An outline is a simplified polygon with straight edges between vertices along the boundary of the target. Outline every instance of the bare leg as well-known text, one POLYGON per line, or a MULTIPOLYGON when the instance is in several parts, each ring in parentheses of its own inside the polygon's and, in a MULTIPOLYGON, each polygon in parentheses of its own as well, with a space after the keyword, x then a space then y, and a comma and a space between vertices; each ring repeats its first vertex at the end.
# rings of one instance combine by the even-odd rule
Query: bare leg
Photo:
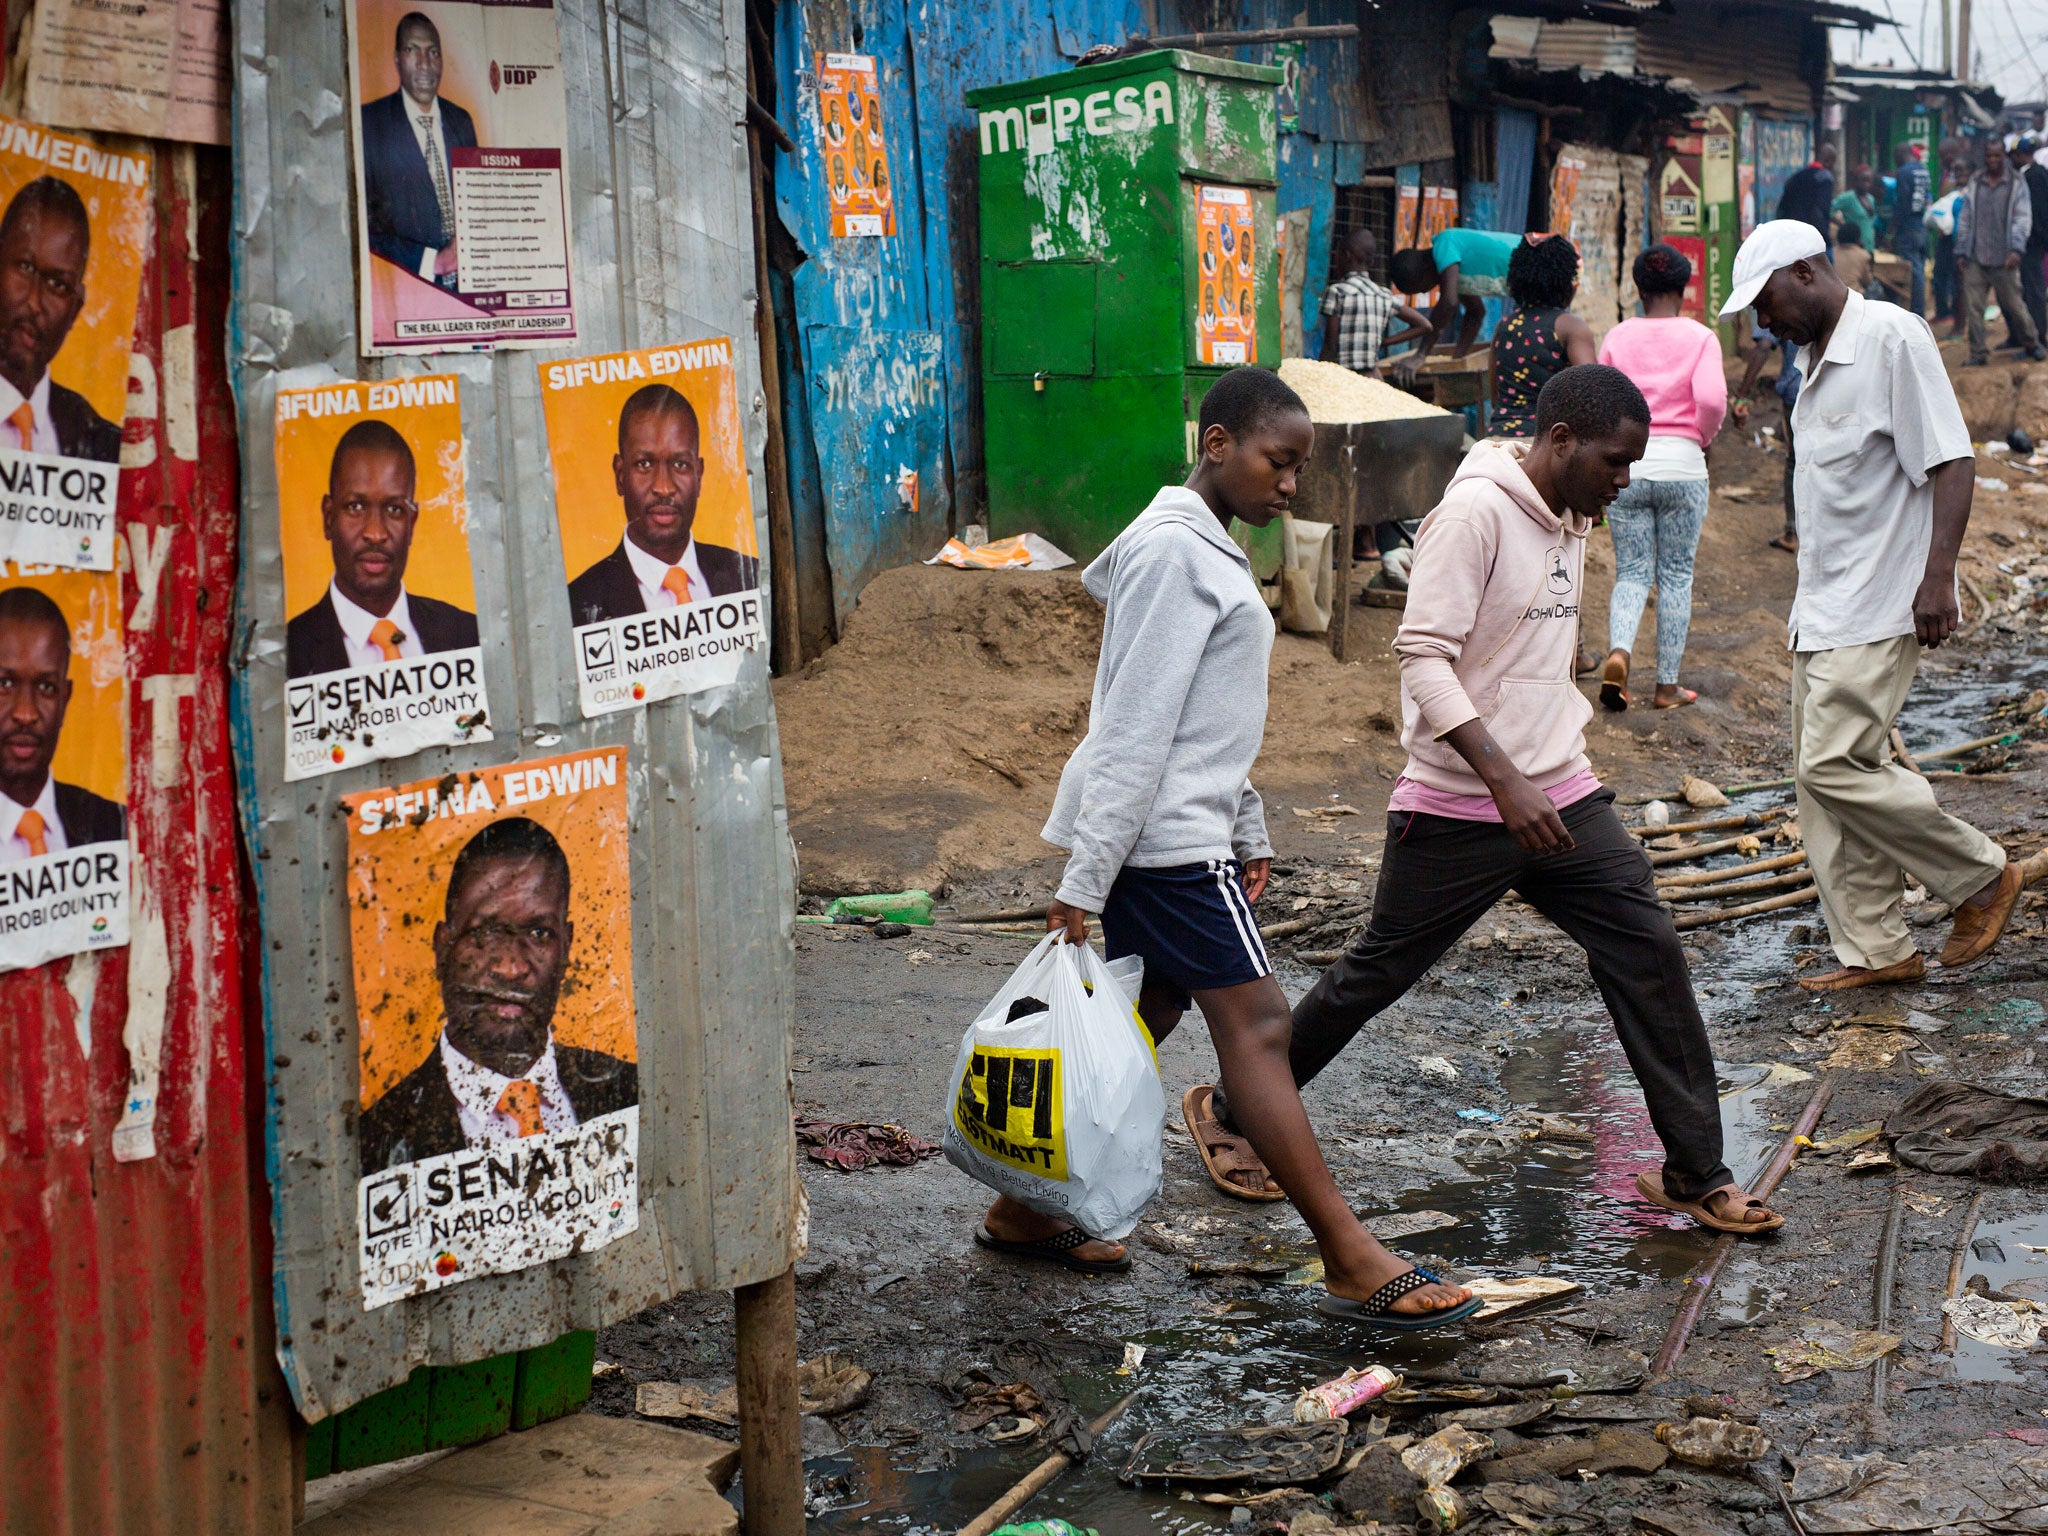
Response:
MULTIPOLYGON (((1325 1286, 1332 1294, 1360 1302, 1412 1266, 1382 1246, 1354 1216, 1327 1167, 1296 1088, 1288 1054, 1292 1027, 1289 1007, 1276 979, 1270 976, 1236 986, 1195 992, 1194 997, 1208 1024, 1233 1119, 1313 1232, 1325 1267, 1325 1286)), ((1462 1304, 1471 1294, 1459 1285, 1435 1284, 1413 1292, 1393 1304, 1391 1311, 1407 1315, 1425 1314, 1462 1304)))

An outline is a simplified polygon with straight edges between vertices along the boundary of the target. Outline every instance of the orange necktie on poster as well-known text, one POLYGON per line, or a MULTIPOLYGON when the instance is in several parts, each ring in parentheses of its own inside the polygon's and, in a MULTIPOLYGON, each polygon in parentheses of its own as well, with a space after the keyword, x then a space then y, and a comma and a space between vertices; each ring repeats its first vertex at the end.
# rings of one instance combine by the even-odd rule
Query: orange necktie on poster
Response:
POLYGON ((663 588, 672 594, 678 606, 689 604, 692 599, 692 584, 687 573, 679 567, 671 567, 663 576, 661 584, 663 588))
POLYGON ((402 633, 392 620, 385 618, 374 624, 368 635, 369 643, 376 646, 385 660, 389 661, 401 659, 401 647, 402 633))
POLYGON ((16 431, 19 441, 18 446, 24 451, 32 451, 35 420, 32 406, 24 401, 8 418, 8 422, 16 431))
POLYGON ((522 1138, 543 1134, 544 1128, 541 1112, 541 1098, 539 1086, 530 1080, 520 1079, 508 1083, 496 1104, 496 1112, 512 1120, 522 1138))
POLYGON ((22 839, 28 846, 31 856, 39 857, 47 854, 46 827, 43 817, 36 811, 31 809, 24 812, 18 822, 15 835, 22 839))

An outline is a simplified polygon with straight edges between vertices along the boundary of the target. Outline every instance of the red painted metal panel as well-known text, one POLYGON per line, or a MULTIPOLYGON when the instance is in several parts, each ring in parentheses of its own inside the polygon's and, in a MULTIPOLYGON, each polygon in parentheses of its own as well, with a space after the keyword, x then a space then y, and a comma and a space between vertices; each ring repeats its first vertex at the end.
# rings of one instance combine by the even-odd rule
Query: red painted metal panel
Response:
MULTIPOLYGON (((121 489, 131 812, 136 864, 163 917, 163 963, 150 965, 141 946, 0 976, 0 1529, 10 1536, 289 1531, 291 1494, 287 1397, 273 1357, 266 1197, 260 1192, 260 1022, 247 997, 247 882, 240 860, 227 720, 237 541, 237 448, 224 359, 232 174, 226 152, 152 144, 156 220, 139 313, 121 489), (152 1017, 163 1020, 153 1157, 117 1162, 111 1142, 152 1017), (89 1016, 90 1054, 80 1051, 79 1009, 89 1016), (153 605, 145 588, 163 556, 153 605)), ((138 897, 134 927, 142 935, 148 898, 138 897)))

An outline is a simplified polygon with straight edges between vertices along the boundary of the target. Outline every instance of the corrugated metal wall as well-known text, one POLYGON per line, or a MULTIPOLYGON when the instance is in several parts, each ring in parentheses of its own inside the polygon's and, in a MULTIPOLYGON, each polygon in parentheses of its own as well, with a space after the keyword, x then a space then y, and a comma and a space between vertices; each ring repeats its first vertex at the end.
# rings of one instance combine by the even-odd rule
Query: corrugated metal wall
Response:
POLYGON ((131 551, 169 549, 154 604, 142 603, 135 558, 124 562, 131 810, 136 877, 156 898, 138 911, 136 946, 0 976, 0 1416, 0 1528, 10 1536, 80 1536, 284 1532, 290 1525, 289 1428, 281 1380, 275 1368, 247 1062, 261 1049, 244 998, 244 881, 237 852, 226 673, 237 540, 235 428, 222 355, 232 190, 227 155, 217 151, 154 145, 155 232, 138 315, 121 482, 121 524, 131 551), (162 1063, 153 1158, 116 1162, 109 1137, 128 1097, 130 1058, 123 1029, 162 1028, 162 1063), (162 918, 162 948, 142 942, 151 912, 162 918), (155 711, 177 712, 160 734, 155 711))
POLYGON ((1639 29, 1636 56, 1642 73, 1687 80, 1701 93, 1734 92, 1756 105, 1791 113, 1811 113, 1815 88, 1807 76, 1809 35, 1825 36, 1819 26, 1801 13, 1726 5, 1716 0, 1675 0, 1675 14, 1648 16, 1639 29))
MULTIPOLYGON (((788 1268, 801 1241, 788 1080, 794 880, 764 649, 747 657, 736 685, 592 720, 580 719, 538 384, 536 352, 367 361, 357 358, 343 24, 326 0, 239 0, 237 8, 239 235, 233 351, 247 452, 237 714, 243 821, 261 889, 271 1070, 270 1142, 280 1356, 301 1412, 318 1419, 406 1378, 415 1364, 475 1361, 616 1319, 683 1290, 759 1282, 788 1268), (378 784, 605 745, 628 749, 633 957, 641 1094, 639 1231, 594 1252, 363 1311, 354 1242, 358 1061, 338 796, 378 784), (284 618, 272 429, 276 389, 329 370, 361 378, 434 371, 460 375, 472 554, 496 741, 283 785, 284 618)), ((768 548, 759 471, 765 416, 751 334, 754 281, 740 0, 565 0, 558 13, 569 116, 567 187, 583 354, 733 336, 760 548, 768 548)))

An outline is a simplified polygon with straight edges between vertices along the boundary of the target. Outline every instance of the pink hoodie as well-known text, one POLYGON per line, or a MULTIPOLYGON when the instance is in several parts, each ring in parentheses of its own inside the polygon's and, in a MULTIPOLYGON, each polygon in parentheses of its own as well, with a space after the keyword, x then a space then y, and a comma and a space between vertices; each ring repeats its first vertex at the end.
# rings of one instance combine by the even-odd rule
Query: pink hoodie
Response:
POLYGON ((1588 517, 1553 514, 1521 468, 1526 444, 1487 440, 1473 447, 1418 534, 1405 613, 1394 644, 1402 674, 1403 744, 1410 753, 1403 776, 1431 788, 1463 796, 1487 796, 1487 787, 1443 737, 1463 722, 1480 718, 1503 751, 1538 788, 1546 789, 1589 769, 1582 732, 1592 708, 1574 681, 1588 517))
POLYGON ((1608 333, 1599 350, 1598 361, 1623 371, 1641 390, 1651 410, 1651 435, 1689 437, 1704 446, 1712 443, 1727 413, 1727 388, 1719 339, 1713 331, 1688 317, 1629 317, 1608 333))

